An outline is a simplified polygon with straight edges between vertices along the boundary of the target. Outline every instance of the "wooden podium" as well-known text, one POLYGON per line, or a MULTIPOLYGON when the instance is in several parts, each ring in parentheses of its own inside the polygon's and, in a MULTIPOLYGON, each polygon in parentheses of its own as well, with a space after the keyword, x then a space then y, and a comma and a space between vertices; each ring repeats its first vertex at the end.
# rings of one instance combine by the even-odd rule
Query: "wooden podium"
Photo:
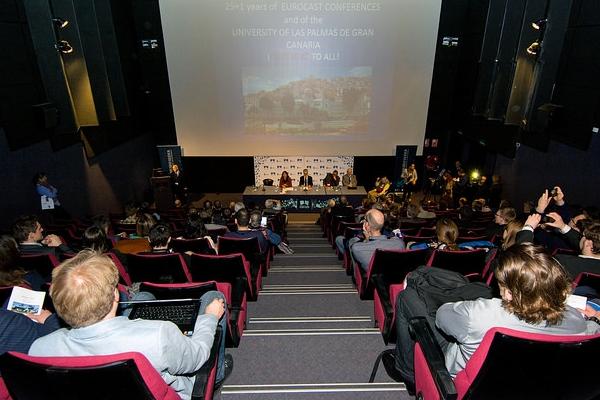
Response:
POLYGON ((168 176, 158 176, 156 177, 152 177, 151 180, 155 202, 155 206, 158 211, 164 211, 173 208, 174 204, 174 199, 172 191, 170 177, 168 176))

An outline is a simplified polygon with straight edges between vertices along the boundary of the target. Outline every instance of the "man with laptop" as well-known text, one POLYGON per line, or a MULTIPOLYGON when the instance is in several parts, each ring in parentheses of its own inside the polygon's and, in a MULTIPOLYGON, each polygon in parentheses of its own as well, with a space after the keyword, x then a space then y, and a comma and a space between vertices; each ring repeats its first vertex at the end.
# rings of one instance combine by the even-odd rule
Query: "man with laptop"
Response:
MULTIPOLYGON (((36 340, 28 353, 34 356, 71 356, 102 355, 126 352, 140 352, 149 360, 165 381, 184 399, 190 399, 195 379, 193 375, 209 358, 217 327, 220 323, 225 334, 226 321, 224 295, 216 291, 207 292, 201 296, 199 313, 191 336, 184 335, 175 323, 168 321, 133 319, 116 315, 119 302, 117 269, 109 257, 85 249, 53 270, 50 292, 57 313, 72 329, 64 328, 36 340)), ((224 342, 220 345, 216 385, 220 386, 233 367, 231 356, 225 355, 224 342)))

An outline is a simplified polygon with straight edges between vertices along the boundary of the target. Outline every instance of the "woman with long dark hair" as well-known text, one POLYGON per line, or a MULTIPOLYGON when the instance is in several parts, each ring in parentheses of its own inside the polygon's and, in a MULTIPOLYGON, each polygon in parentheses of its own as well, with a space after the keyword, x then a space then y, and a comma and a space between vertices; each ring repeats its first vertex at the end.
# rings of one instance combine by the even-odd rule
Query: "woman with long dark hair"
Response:
POLYGON ((287 171, 283 171, 279 181, 279 188, 282 189, 289 188, 293 186, 292 180, 287 171))

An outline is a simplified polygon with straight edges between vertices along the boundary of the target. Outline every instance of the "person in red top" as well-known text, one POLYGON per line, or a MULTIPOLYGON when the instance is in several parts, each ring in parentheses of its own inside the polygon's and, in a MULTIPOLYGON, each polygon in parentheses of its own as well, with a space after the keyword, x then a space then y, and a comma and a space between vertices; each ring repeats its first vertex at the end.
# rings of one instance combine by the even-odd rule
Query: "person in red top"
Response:
POLYGON ((293 185, 292 180, 287 171, 283 171, 279 181, 279 186, 281 189, 286 188, 292 187, 293 185))

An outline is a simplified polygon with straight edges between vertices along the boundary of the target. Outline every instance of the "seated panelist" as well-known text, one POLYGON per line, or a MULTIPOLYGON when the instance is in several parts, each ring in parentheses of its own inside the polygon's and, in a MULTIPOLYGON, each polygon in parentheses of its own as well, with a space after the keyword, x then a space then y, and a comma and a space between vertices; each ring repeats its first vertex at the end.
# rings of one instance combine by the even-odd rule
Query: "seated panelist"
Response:
POLYGON ((305 168, 303 171, 303 175, 300 177, 299 186, 303 188, 303 190, 307 190, 312 189, 313 185, 313 180, 312 176, 309 176, 308 171, 309 170, 305 168))
POLYGON ((292 179, 289 175, 287 171, 283 171, 279 181, 279 188, 282 189, 289 188, 293 186, 292 179))
POLYGON ((323 178, 323 182, 324 186, 331 187, 337 187, 340 183, 340 177, 337 170, 335 170, 331 173, 328 173, 324 179, 323 178))
POLYGON ((346 187, 354 188, 357 187, 357 179, 355 175, 353 174, 353 170, 352 168, 348 168, 346 172, 347 173, 342 176, 342 185, 346 187))

